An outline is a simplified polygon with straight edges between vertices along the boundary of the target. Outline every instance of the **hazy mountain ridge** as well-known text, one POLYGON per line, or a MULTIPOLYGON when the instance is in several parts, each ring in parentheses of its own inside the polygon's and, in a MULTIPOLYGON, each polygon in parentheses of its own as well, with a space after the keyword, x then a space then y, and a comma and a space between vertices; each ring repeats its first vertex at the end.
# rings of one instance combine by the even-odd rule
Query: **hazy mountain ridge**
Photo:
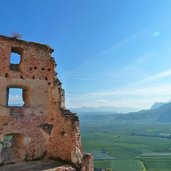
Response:
POLYGON ((171 102, 167 103, 162 103, 155 105, 152 106, 151 109, 147 110, 143 110, 136 112, 130 112, 126 114, 121 113, 109 112, 78 112, 79 117, 81 117, 81 119, 90 120, 110 120, 110 119, 118 121, 133 121, 131 120, 138 121, 149 121, 166 122, 171 122, 171 102))
POLYGON ((116 120, 152 120, 162 122, 171 122, 171 102, 169 103, 165 103, 160 106, 160 107, 153 109, 146 110, 142 110, 137 112, 131 112, 127 114, 121 114, 117 116, 116 115, 116 120))
POLYGON ((164 105, 165 104, 167 103, 161 102, 158 102, 154 103, 151 107, 151 109, 157 109, 164 105))

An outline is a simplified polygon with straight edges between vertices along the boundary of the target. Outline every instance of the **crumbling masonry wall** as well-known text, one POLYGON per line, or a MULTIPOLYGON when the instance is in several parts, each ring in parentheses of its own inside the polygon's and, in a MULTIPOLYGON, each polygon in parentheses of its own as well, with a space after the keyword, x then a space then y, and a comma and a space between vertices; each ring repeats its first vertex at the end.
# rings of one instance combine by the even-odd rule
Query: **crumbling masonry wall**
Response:
POLYGON ((80 138, 79 121, 76 115, 65 109, 64 104, 64 92, 61 87, 61 83, 58 79, 55 70, 56 63, 50 54, 54 51, 49 46, 31 42, 28 42, 4 36, 0 36, 0 142, 2 147, 6 136, 12 136, 12 144, 9 148, 3 149, 1 146, 0 157, 0 163, 14 162, 24 160, 32 160, 44 158, 59 159, 70 161, 78 166, 82 163, 83 153, 80 138), (23 91, 23 96, 24 104, 22 107, 16 106, 8 106, 9 95, 8 88, 21 88, 23 91), (20 62, 17 64, 10 63, 10 57, 12 52, 17 53, 20 57, 20 62))

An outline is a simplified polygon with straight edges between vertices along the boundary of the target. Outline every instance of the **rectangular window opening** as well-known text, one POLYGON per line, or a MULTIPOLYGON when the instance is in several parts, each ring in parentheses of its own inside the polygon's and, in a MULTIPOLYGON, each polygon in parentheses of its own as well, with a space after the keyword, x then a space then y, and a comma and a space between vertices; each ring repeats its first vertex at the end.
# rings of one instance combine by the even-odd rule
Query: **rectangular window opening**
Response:
POLYGON ((21 50, 16 48, 12 48, 11 50, 10 61, 10 70, 17 71, 19 71, 19 66, 21 62, 21 50))
POLYGON ((24 95, 25 91, 24 89, 20 88, 8 88, 7 91, 7 106, 16 107, 23 107, 25 103, 24 95))

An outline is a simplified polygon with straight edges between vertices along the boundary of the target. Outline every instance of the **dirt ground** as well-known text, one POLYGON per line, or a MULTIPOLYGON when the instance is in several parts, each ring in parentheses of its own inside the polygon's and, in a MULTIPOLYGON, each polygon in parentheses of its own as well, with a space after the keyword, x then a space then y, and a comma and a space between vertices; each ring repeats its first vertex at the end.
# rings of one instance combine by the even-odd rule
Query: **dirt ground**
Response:
POLYGON ((55 171, 57 167, 62 166, 69 166, 64 163, 65 162, 59 161, 43 160, 39 161, 35 161, 27 162, 20 162, 15 164, 11 164, 0 166, 0 171, 55 171))

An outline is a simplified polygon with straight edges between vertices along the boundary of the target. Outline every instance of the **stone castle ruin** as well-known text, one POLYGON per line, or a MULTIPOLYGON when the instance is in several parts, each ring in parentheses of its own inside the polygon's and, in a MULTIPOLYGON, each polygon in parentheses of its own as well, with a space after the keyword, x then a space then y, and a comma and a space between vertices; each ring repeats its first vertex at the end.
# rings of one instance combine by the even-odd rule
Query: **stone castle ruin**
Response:
POLYGON ((32 42, 28 42, 14 38, 4 36, 0 36, 0 164, 4 164, 12 162, 29 161, 41 159, 45 158, 50 159, 58 159, 67 161, 73 164, 82 171, 93 171, 93 160, 91 155, 83 153, 80 137, 79 121, 77 116, 65 108, 64 103, 64 91, 61 87, 61 83, 58 79, 55 70, 56 64, 51 54, 54 51, 49 46, 32 42), (19 106, 17 105, 9 105, 10 91, 13 89, 19 89, 22 93, 22 98, 23 104, 19 106), (19 59, 18 63, 12 63, 12 54, 16 54, 19 59))

